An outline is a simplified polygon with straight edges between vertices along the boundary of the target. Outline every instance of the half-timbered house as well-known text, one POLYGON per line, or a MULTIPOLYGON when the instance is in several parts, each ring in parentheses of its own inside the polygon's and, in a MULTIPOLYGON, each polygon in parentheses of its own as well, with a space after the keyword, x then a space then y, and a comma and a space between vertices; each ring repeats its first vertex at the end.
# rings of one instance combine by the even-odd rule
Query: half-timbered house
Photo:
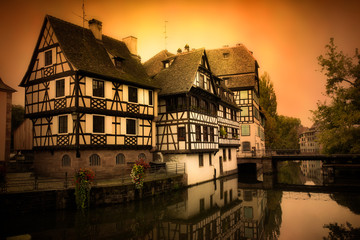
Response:
POLYGON ((239 148, 238 157, 253 155, 257 154, 261 155, 265 153, 265 136, 264 131, 265 117, 261 110, 259 99, 260 94, 259 89, 258 63, 251 52, 242 44, 239 44, 234 47, 227 47, 216 49, 206 51, 208 56, 209 62, 212 70, 214 74, 224 80, 226 86, 234 92, 235 100, 236 104, 240 107, 241 111, 239 120, 240 126, 241 147, 239 148))
POLYGON ((82 167, 92 167, 98 174, 117 175, 126 164, 140 158, 152 159, 151 149, 155 147, 155 126, 154 119, 157 115, 157 87, 147 75, 137 55, 137 39, 133 37, 128 37, 120 41, 102 34, 102 23, 94 19, 89 21, 89 29, 78 26, 51 16, 46 16, 28 69, 20 85, 25 88, 25 102, 26 118, 32 119, 33 127, 33 135, 34 165, 37 172, 50 175, 61 175, 74 169, 82 167))
MULTIPOLYGON (((233 150, 225 149, 219 149, 219 132, 218 115, 219 103, 223 101, 220 95, 220 80, 213 75, 210 69, 204 48, 175 55, 169 53, 165 50, 159 53, 147 61, 144 65, 148 73, 161 87, 158 106, 159 111, 159 115, 157 123, 157 150, 163 154, 164 162, 173 161, 185 163, 185 169, 187 176, 187 184, 190 185, 205 181, 227 174, 232 173, 237 171, 237 165, 234 159, 231 164, 224 165, 223 151, 234 154, 235 148, 233 150)), ((222 104, 235 112, 240 110, 233 104, 229 104, 231 98, 222 104)), ((226 117, 230 117, 231 110, 226 110, 226 117)))

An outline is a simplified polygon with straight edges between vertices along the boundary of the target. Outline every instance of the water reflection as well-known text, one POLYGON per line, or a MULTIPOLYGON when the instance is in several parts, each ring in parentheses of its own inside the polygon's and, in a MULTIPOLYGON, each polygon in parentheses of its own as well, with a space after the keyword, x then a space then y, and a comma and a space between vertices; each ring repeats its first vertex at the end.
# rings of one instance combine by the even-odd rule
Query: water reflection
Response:
MULTIPOLYGON (((205 183, 180 191, 137 202, 94 209, 85 212, 65 211, 18 216, 10 216, 2 217, 0 221, 0 240, 10 236, 23 235, 30 236, 34 239, 177 239, 269 239, 318 239, 327 236, 330 230, 323 226, 335 223, 344 224, 349 221, 356 230, 360 225, 360 196, 359 192, 331 193, 285 192, 275 189, 264 189, 266 176, 257 176, 253 182, 240 183, 237 176, 205 183)), ((279 166, 278 180, 294 184, 305 184, 311 177, 302 174, 301 163, 292 163, 279 166)))

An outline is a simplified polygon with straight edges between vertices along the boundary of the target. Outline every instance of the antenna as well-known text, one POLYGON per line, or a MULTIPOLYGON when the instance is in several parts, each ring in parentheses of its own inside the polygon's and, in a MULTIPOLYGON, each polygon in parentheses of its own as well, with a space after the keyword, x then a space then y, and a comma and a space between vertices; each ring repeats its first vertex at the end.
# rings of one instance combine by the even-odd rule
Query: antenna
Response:
POLYGON ((167 50, 167 37, 168 39, 167 34, 167 25, 168 21, 165 20, 165 25, 164 38, 165 46, 165 50, 167 50))

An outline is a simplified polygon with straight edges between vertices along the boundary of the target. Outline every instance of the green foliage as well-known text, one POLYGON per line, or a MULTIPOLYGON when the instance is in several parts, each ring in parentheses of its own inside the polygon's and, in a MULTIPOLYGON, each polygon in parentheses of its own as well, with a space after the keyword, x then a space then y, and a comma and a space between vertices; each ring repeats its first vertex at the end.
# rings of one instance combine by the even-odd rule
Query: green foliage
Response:
POLYGON ((221 126, 220 129, 220 136, 222 137, 226 137, 227 133, 224 127, 221 126))
POLYGON ((300 119, 279 115, 278 116, 277 109, 277 100, 273 84, 268 73, 265 72, 260 78, 260 106, 261 106, 266 118, 265 131, 265 144, 268 149, 299 149, 298 136, 298 130, 301 124, 300 119))
POLYGON ((14 132, 22 123, 24 120, 25 110, 23 106, 19 105, 12 105, 11 126, 11 148, 13 148, 14 132))
POLYGON ((323 152, 328 154, 341 153, 360 153, 360 56, 357 50, 354 57, 349 57, 341 51, 338 51, 333 38, 331 38, 330 43, 325 46, 327 53, 318 57, 318 62, 321 67, 321 70, 327 78, 326 87, 326 94, 330 99, 330 103, 322 102, 317 102, 317 109, 312 111, 314 123, 318 126, 320 131, 319 140, 323 147, 323 152))
POLYGON ((83 209, 87 208, 90 204, 90 195, 91 185, 95 177, 95 175, 93 171, 89 169, 79 169, 79 170, 75 172, 74 180, 75 186, 75 190, 76 204, 79 209, 83 209))
POLYGON ((268 190, 267 193, 267 204, 264 227, 265 239, 278 239, 280 235, 280 229, 282 222, 282 211, 281 207, 282 195, 282 191, 268 190))
POLYGON ((338 225, 338 223, 332 223, 324 225, 324 228, 328 228, 330 231, 328 237, 324 237, 323 239, 329 239, 333 240, 337 239, 352 240, 359 239, 360 235, 360 228, 355 228, 348 222, 346 222, 346 226, 342 225, 344 224, 338 225))

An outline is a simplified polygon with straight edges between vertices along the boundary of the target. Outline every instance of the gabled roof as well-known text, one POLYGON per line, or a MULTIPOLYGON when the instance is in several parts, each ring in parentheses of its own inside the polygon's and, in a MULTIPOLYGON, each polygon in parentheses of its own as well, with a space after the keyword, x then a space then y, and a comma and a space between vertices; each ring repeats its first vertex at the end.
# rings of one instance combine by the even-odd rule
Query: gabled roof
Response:
MULTIPOLYGON (((161 91, 158 95, 165 95, 182 93, 189 92, 192 86, 203 55, 205 54, 204 48, 172 56, 170 56, 173 60, 170 66, 160 71, 154 76, 154 80, 161 86, 161 91)), ((149 72, 150 67, 158 65, 158 63, 162 64, 162 61, 166 60, 165 55, 166 54, 160 53, 154 56, 155 59, 151 61, 157 61, 157 63, 147 64, 147 71, 149 72)), ((156 73, 156 71, 153 72, 156 73)))
POLYGON ((166 50, 163 50, 145 62, 143 65, 144 66, 147 73, 150 77, 152 77, 154 76, 164 68, 163 64, 162 60, 163 61, 171 57, 175 56, 175 54, 171 53, 166 50))
POLYGON ((250 73, 250 72, 254 73, 257 66, 257 62, 252 53, 242 44, 238 44, 237 46, 233 47, 228 47, 209 50, 206 50, 207 56, 212 69, 213 73, 218 76, 239 74, 244 73, 250 73), (225 59, 224 55, 228 55, 225 59))
POLYGON ((1 78, 0 79, 0 91, 11 92, 11 93, 16 92, 16 90, 10 87, 3 82, 1 78))
MULTIPOLYGON (((53 29, 60 46, 66 58, 75 68, 77 70, 101 76, 106 78, 115 79, 142 86, 153 87, 157 87, 155 83, 149 78, 140 62, 132 56, 124 42, 102 35, 102 42, 96 39, 90 30, 54 17, 48 15, 45 17, 44 26, 48 21, 53 29), (108 53, 114 56, 123 59, 121 70, 116 68, 112 62, 108 53)), ((21 84, 22 86, 27 76, 26 74, 21 84)), ((32 70, 30 65, 27 74, 32 70)))

